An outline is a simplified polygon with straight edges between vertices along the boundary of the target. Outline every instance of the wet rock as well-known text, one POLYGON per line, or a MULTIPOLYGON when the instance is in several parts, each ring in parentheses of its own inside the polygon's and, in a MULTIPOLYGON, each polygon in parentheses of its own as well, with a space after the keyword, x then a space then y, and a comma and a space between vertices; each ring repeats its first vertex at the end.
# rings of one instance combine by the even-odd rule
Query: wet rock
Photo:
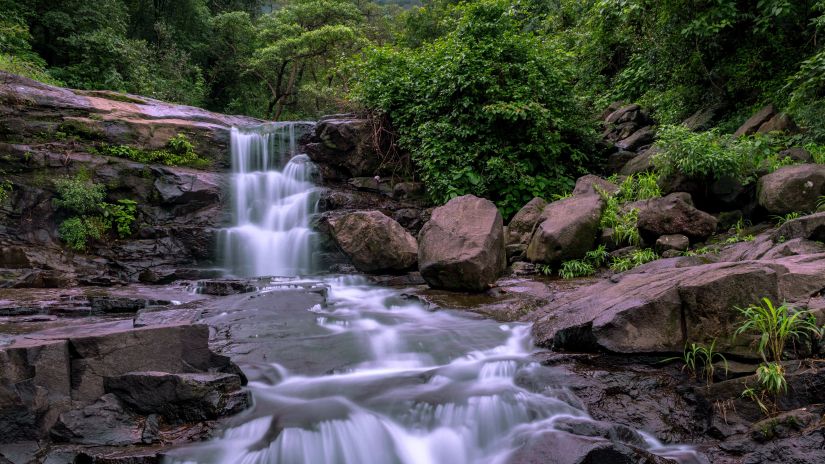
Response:
POLYGON ((761 126, 776 115, 776 110, 773 105, 765 106, 752 116, 746 121, 735 131, 734 136, 738 137, 755 133, 761 126))
POLYGON ((709 237, 716 231, 717 221, 714 217, 697 209, 690 204, 681 196, 677 194, 672 194, 665 197, 647 200, 644 205, 639 209, 637 225, 640 233, 644 239, 652 242, 662 235, 670 235, 679 234, 684 235, 695 241, 701 241, 709 237))
POLYGON ((71 405, 70 356, 68 343, 63 340, 44 340, 19 343, 0 349, 0 444, 31 439, 42 436, 51 428, 60 413, 69 409, 71 405))
POLYGON ((114 394, 131 410, 144 415, 158 414, 170 423, 179 423, 211 420, 235 414, 248 407, 250 399, 248 393, 241 390, 241 379, 236 375, 229 374, 187 373, 172 374, 164 372, 149 371, 151 372, 132 372, 118 376, 106 378, 104 382, 105 392, 114 394))
POLYGON ((599 228, 599 223, 604 206, 604 202, 599 195, 590 194, 574 196, 549 204, 542 213, 540 221, 532 235, 527 251, 527 257, 530 261, 545 263, 557 263, 565 260, 581 258, 587 252, 594 248, 599 228))
POLYGON ((451 200, 446 204, 434 210, 430 219, 424 226, 419 234, 418 258, 421 275, 431 287, 455 290, 482 291, 494 282, 506 266, 503 231, 503 220, 495 205, 488 200, 469 195, 465 195, 451 200))
POLYGON ((360 211, 331 218, 329 222, 333 237, 338 245, 360 272, 403 272, 415 266, 418 256, 418 244, 415 238, 396 221, 378 211, 360 211))
POLYGON ((674 235, 665 235, 661 236, 656 240, 655 247, 660 254, 668 251, 684 251, 688 249, 689 245, 689 238, 684 235, 676 234, 674 235))
POLYGON ((591 419, 583 418, 564 418, 554 422, 554 427, 558 430, 581 436, 603 438, 613 442, 625 443, 636 447, 643 448, 647 446, 645 439, 636 431, 629 427, 602 421, 595 421, 591 419))
POLYGON ((307 153, 314 162, 328 165, 342 172, 348 177, 370 177, 377 174, 381 165, 381 157, 376 153, 372 141, 373 134, 371 122, 367 119, 345 118, 334 118, 319 121, 315 128, 315 139, 319 141, 307 145, 307 153))
POLYGON ((596 175, 588 174, 577 179, 572 195, 586 195, 590 194, 599 195, 603 192, 610 194, 612 194, 618 191, 619 187, 612 183, 596 175))
POLYGON ((825 212, 820 212, 788 221, 781 225, 771 236, 773 242, 783 242, 795 239, 802 239, 816 241, 825 241, 825 212))
POLYGON ((621 150, 634 151, 642 147, 650 144, 654 141, 656 133, 655 129, 652 127, 643 127, 628 137, 623 139, 616 143, 616 146, 621 150))
POLYGON ((61 414, 59 419, 51 431, 51 436, 57 441, 93 445, 127 445, 145 443, 150 443, 157 438, 156 427, 156 419, 144 419, 133 413, 128 411, 115 395, 107 394, 100 397, 98 401, 81 409, 74 410, 61 414))
MULTIPOLYGON (((104 392, 104 379, 134 371, 155 370, 177 373, 183 372, 206 371, 216 367, 215 356, 208 348, 209 330, 206 325, 170 325, 146 327, 134 329, 117 327, 111 328, 104 326, 93 328, 87 334, 71 336, 70 341, 72 349, 71 375, 72 381, 72 400, 91 401, 101 396, 104 392)), ((229 365, 228 361, 224 361, 220 364, 229 365)))
POLYGON ((562 432, 543 432, 527 439, 525 443, 512 454, 507 462, 514 464, 649 464, 674 464, 674 461, 657 456, 643 449, 619 443, 578 436, 562 432))
POLYGON ((654 167, 653 162, 653 158, 656 153, 656 151, 651 148, 640 153, 635 157, 628 161, 621 169, 619 173, 622 175, 632 175, 647 172, 653 170, 654 167))
POLYGON ((522 244, 526 245, 529 241, 532 235, 534 229, 541 216, 542 212, 547 205, 546 201, 540 198, 536 197, 523 206, 513 217, 507 227, 507 244, 510 245, 522 244))
MULTIPOLYGON (((203 172, 192 170, 184 171, 180 168, 176 169, 160 167, 155 168, 159 175, 153 184, 162 202, 174 205, 183 205, 186 211, 194 211, 221 202, 223 183, 219 174, 203 172)), ((178 212, 184 212, 179 208, 178 212)))
POLYGON ((678 258, 653 262, 605 281, 559 296, 527 318, 535 322, 533 329, 538 344, 559 349, 591 351, 602 350, 625 353, 662 352, 681 352, 686 341, 707 343, 717 338, 717 350, 747 356, 754 356, 747 337, 729 338, 741 319, 735 306, 746 306, 764 297, 777 301, 805 301, 825 287, 825 254, 786 257, 772 260, 700 264, 688 258, 678 258))
POLYGON ((201 294, 209 295, 224 296, 236 294, 247 293, 257 291, 258 287, 249 281, 233 280, 207 280, 197 282, 197 292, 201 294))
POLYGON ((825 165, 813 164, 805 164, 801 165, 786 166, 760 178, 757 185, 757 196, 759 205, 765 209, 769 214, 781 215, 793 212, 807 212, 816 210, 819 197, 825 193, 825 165))

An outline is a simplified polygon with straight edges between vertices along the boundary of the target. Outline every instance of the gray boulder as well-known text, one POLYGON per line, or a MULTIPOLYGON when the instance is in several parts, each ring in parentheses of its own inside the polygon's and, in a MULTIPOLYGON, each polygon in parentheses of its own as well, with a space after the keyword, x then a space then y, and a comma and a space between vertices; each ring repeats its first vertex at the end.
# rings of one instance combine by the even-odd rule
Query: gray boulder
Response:
POLYGON ((632 134, 616 143, 616 147, 622 150, 634 151, 644 146, 652 143, 655 139, 656 131, 653 127, 647 126, 649 127, 644 127, 636 131, 632 134))
POLYGON ((151 443, 158 439, 157 428, 158 424, 156 417, 145 420, 137 415, 127 410, 115 395, 108 394, 101 397, 99 401, 80 409, 73 410, 60 415, 59 419, 51 431, 51 435, 56 441, 90 445, 119 446, 146 443, 151 443))
POLYGON ((607 440, 584 437, 563 432, 548 431, 533 435, 526 439, 523 445, 512 454, 507 461, 508 464, 676 464, 676 462, 653 454, 641 448, 620 443, 615 443, 607 440))
POLYGON ((506 266, 503 231, 503 220, 496 206, 488 200, 469 195, 465 195, 451 200, 446 204, 434 210, 430 219, 423 227, 419 234, 418 262, 421 275, 431 287, 453 290, 482 291, 495 281, 506 266))
POLYGON ((602 191, 611 194, 618 191, 619 187, 612 183, 596 175, 588 174, 577 179, 574 189, 572 193, 572 196, 593 194, 600 195, 602 191))
POLYGON ((546 201, 540 198, 536 197, 523 206, 513 217, 507 227, 507 245, 528 244, 536 224, 539 220, 544 209, 547 205, 546 201))
POLYGON ((527 252, 527 257, 531 262, 556 263, 566 260, 580 258, 594 247, 599 231, 599 223, 604 206, 604 202, 600 196, 595 194, 577 195, 549 204, 542 213, 541 220, 533 233, 527 252))
POLYGON ((821 212, 805 216, 786 222, 781 226, 771 235, 774 242, 784 241, 788 241, 796 239, 802 239, 816 241, 825 241, 825 212, 821 212))
POLYGON ((604 350, 622 353, 665 352, 681 353, 686 342, 709 343, 715 339, 719 351, 743 356, 756 357, 749 337, 730 337, 742 319, 735 307, 747 306, 766 296, 776 302, 805 302, 825 287, 825 254, 786 257, 769 260, 701 264, 702 260, 691 258, 676 258, 656 261, 604 281, 559 296, 527 318, 534 322, 533 331, 539 345, 572 350, 604 350))
POLYGON ((363 272, 402 272, 413 268, 417 261, 418 245, 416 239, 396 221, 378 211, 360 211, 341 216, 333 217, 329 221, 332 234, 334 239, 343 252, 348 256, 357 269, 363 272))
POLYGON ((776 115, 776 110, 773 105, 765 106, 752 116, 744 123, 737 130, 734 134, 735 137, 739 137, 745 135, 749 135, 755 133, 763 124, 767 122, 776 115))
POLYGON ((692 240, 700 241, 709 237, 716 231, 717 219, 711 215, 697 209, 685 199, 685 196, 675 193, 662 198, 657 198, 646 201, 639 209, 637 225, 640 233, 644 239, 653 242, 660 236, 678 234, 687 236, 692 240))
POLYGON ((783 167, 760 178, 757 185, 757 201, 768 213, 780 215, 795 212, 808 212, 816 210, 818 199, 825 191, 825 165, 813 164, 803 164, 783 167))
POLYGON ((687 236, 679 234, 672 235, 663 235, 658 238, 655 244, 655 248, 660 254, 670 250, 677 251, 684 251, 688 249, 689 245, 689 239, 687 236))

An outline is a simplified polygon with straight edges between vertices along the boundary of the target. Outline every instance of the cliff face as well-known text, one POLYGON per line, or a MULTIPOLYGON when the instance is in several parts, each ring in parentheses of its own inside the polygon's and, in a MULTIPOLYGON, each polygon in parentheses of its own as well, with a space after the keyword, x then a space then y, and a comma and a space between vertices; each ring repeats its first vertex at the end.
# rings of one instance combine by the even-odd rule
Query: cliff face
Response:
POLYGON ((229 156, 229 127, 256 125, 262 122, 251 118, 217 114, 196 108, 171 104, 141 97, 105 92, 78 91, 50 86, 14 75, 0 73, 0 176, 11 184, 8 196, 0 205, 0 287, 60 287, 78 284, 104 285, 131 281, 160 282, 203 275, 203 268, 213 265, 216 229, 228 221, 223 205, 229 156), (124 239, 111 237, 92 241, 84 254, 69 251, 59 240, 56 226, 66 215, 54 207, 55 179, 75 176, 80 174, 106 187, 107 201, 136 200, 138 212, 131 236, 124 239), (103 145, 126 145, 143 150, 161 149, 176 134, 184 134, 193 144, 196 152, 210 162, 198 169, 137 163, 128 159, 101 155, 97 149, 103 145))

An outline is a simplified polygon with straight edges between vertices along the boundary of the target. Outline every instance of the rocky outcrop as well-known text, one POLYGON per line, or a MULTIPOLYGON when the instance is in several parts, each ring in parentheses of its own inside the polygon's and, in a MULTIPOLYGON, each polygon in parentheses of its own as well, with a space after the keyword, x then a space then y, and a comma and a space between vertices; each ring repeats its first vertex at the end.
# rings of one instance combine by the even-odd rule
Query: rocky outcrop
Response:
POLYGON ((415 238, 397 222, 378 211, 360 211, 331 218, 329 222, 332 230, 333 237, 338 245, 349 258, 359 271, 370 273, 393 272, 402 272, 413 268, 417 262, 418 244, 415 238))
POLYGON ((137 146, 148 149, 162 149, 171 137, 183 132, 194 143, 196 151, 212 160, 216 168, 229 167, 229 129, 234 126, 259 125, 262 121, 250 117, 224 115, 193 107, 172 104, 144 97, 107 91, 81 91, 51 86, 16 75, 0 72, 0 131, 0 142, 18 143, 41 138, 46 134, 60 134, 104 141, 109 143, 137 146))
POLYGON ((825 288, 825 254, 791 256, 768 260, 704 264, 695 258, 677 258, 657 261, 618 276, 567 294, 549 302, 546 307, 530 316, 535 323, 533 330, 539 344, 559 349, 582 350, 605 350, 624 353, 681 352, 687 342, 709 343, 716 339, 718 351, 754 356, 747 338, 730 339, 740 315, 735 308, 749 305, 764 297, 777 301, 804 302, 825 288))
POLYGON ((776 109, 773 105, 769 105, 764 107, 754 114, 735 131, 734 136, 738 137, 755 133, 764 124, 771 120, 777 113, 776 109))
POLYGON ((573 195, 568 198, 551 203, 543 211, 539 223, 536 227, 528 247, 526 256, 530 261, 545 263, 558 263, 564 260, 580 258, 594 247, 599 231, 599 223, 604 206, 604 202, 599 194, 573 195))
POLYGON ((532 235, 532 233, 537 223, 541 219, 541 214, 547 205, 546 201, 540 198, 536 197, 523 206, 513 217, 507 227, 508 236, 506 241, 508 246, 513 245, 522 245, 526 247, 532 235))
POLYGON ((640 233, 644 239, 652 243, 660 236, 677 234, 686 236, 695 241, 701 241, 709 237, 716 231, 717 223, 716 218, 695 208, 690 200, 690 196, 686 194, 672 194, 665 197, 648 200, 639 205, 638 221, 637 225, 640 233))
POLYGON ((495 205, 488 200, 469 195, 465 195, 451 200, 443 206, 439 207, 434 210, 430 219, 423 227, 418 237, 419 245, 418 255, 419 269, 423 278, 431 287, 452 290, 479 291, 483 290, 493 283, 506 266, 503 231, 503 220, 495 205))
POLYGON ((808 212, 816 210, 819 197, 825 193, 825 166, 816 164, 803 164, 783 167, 759 179, 757 187, 757 196, 759 205, 771 214, 780 215, 795 212, 808 212))

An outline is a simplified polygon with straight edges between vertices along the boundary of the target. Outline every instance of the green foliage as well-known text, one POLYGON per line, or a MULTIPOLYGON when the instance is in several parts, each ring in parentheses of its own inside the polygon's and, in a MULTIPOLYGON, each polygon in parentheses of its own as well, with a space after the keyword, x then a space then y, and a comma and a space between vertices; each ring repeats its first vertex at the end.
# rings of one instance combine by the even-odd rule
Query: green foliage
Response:
POLYGON ((627 271, 635 267, 631 258, 629 257, 616 257, 611 260, 610 269, 614 272, 619 273, 627 271))
POLYGON ((74 214, 85 215, 98 211, 100 203, 105 199, 105 187, 100 184, 96 184, 81 176, 77 176, 72 178, 63 178, 55 180, 55 185, 58 197, 53 200, 55 206, 66 211, 74 214))
POLYGON ((771 172, 781 167, 795 163, 790 157, 779 158, 778 152, 786 147, 783 140, 767 135, 756 134, 752 136, 738 138, 728 135, 721 135, 717 131, 693 132, 683 126, 663 126, 659 132, 659 138, 656 145, 661 151, 654 159, 654 163, 663 176, 679 173, 693 179, 710 180, 727 177, 736 179, 745 184, 755 181, 760 173, 771 172))
POLYGON ((799 218, 803 215, 799 212, 793 212, 783 215, 775 215, 770 218, 775 222, 777 226, 781 226, 790 221, 799 218))
POLYGON ((11 180, 6 177, 6 172, 0 168, 0 206, 8 199, 9 195, 13 188, 11 180))
POLYGON ((638 209, 625 207, 626 203, 660 197, 661 191, 658 182, 658 175, 654 173, 645 173, 626 177, 619 185, 618 191, 612 194, 602 190, 598 191, 606 203, 600 221, 600 227, 604 229, 609 228, 613 230, 616 245, 624 245, 637 246, 641 241, 637 226, 638 216, 638 209))
POLYGON ((62 222, 58 228, 58 232, 62 240, 71 248, 77 251, 84 251, 90 239, 100 239, 105 228, 98 217, 92 217, 74 216, 62 222))
POLYGON ((546 276, 552 275, 553 271, 552 267, 548 264, 536 264, 536 269, 538 273, 543 275, 546 276))
POLYGON ((137 204, 135 201, 127 199, 119 199, 116 204, 104 203, 100 205, 104 222, 111 225, 106 228, 114 227, 119 237, 124 238, 130 236, 132 232, 131 227, 136 218, 137 204))
POLYGON ((57 196, 53 201, 54 206, 70 217, 61 222, 57 229, 62 240, 72 249, 79 251, 85 251, 91 239, 99 240, 110 230, 114 230, 120 238, 131 236, 131 227, 136 218, 137 204, 134 200, 124 199, 119 200, 114 204, 105 202, 106 192, 104 185, 93 183, 86 175, 80 175, 54 180, 57 196))
POLYGON ((599 245, 597 248, 586 253, 584 259, 586 262, 591 263, 595 267, 601 267, 608 261, 609 255, 604 245, 599 245))
POLYGON ((571 190, 574 179, 587 163, 592 130, 586 122, 580 105, 573 93, 570 70, 564 53, 526 28, 527 16, 521 5, 501 0, 481 0, 456 7, 461 16, 454 31, 414 50, 400 50, 387 47, 368 50, 358 68, 353 88, 354 99, 366 106, 387 112, 400 136, 399 145, 408 150, 433 200, 441 204, 456 196, 470 193, 493 200, 507 219, 534 196, 546 197, 571 190))
POLYGON ((201 168, 208 166, 210 164, 209 160, 202 158, 195 152, 193 144, 189 141, 185 134, 179 133, 169 139, 164 149, 158 150, 147 150, 125 145, 102 145, 96 150, 103 155, 125 158, 142 163, 151 164, 162 164, 170 166, 187 166, 201 168))
POLYGON ((702 376, 708 385, 712 384, 715 371, 714 362, 719 361, 723 363, 726 374, 728 371, 728 364, 725 356, 715 350, 716 339, 714 339, 709 346, 695 343, 686 344, 682 357, 667 358, 662 362, 680 360, 684 363, 683 370, 687 370, 697 381, 702 376))
POLYGON ((805 333, 821 336, 821 330, 817 325, 812 315, 806 311, 793 311, 786 303, 776 307, 769 298, 763 298, 761 302, 744 308, 736 308, 745 319, 735 332, 737 336, 747 333, 755 333, 759 336, 758 343, 758 352, 765 363, 772 362, 776 363, 780 362, 788 339, 795 339, 805 333))
POLYGON ((635 249, 629 256, 619 257, 615 257, 611 260, 610 267, 611 270, 618 273, 627 271, 646 263, 659 259, 659 256, 651 249, 635 249))
POLYGON ((564 279, 570 279, 580 277, 590 276, 595 274, 595 267, 590 263, 585 260, 570 260, 562 263, 559 275, 564 279))

